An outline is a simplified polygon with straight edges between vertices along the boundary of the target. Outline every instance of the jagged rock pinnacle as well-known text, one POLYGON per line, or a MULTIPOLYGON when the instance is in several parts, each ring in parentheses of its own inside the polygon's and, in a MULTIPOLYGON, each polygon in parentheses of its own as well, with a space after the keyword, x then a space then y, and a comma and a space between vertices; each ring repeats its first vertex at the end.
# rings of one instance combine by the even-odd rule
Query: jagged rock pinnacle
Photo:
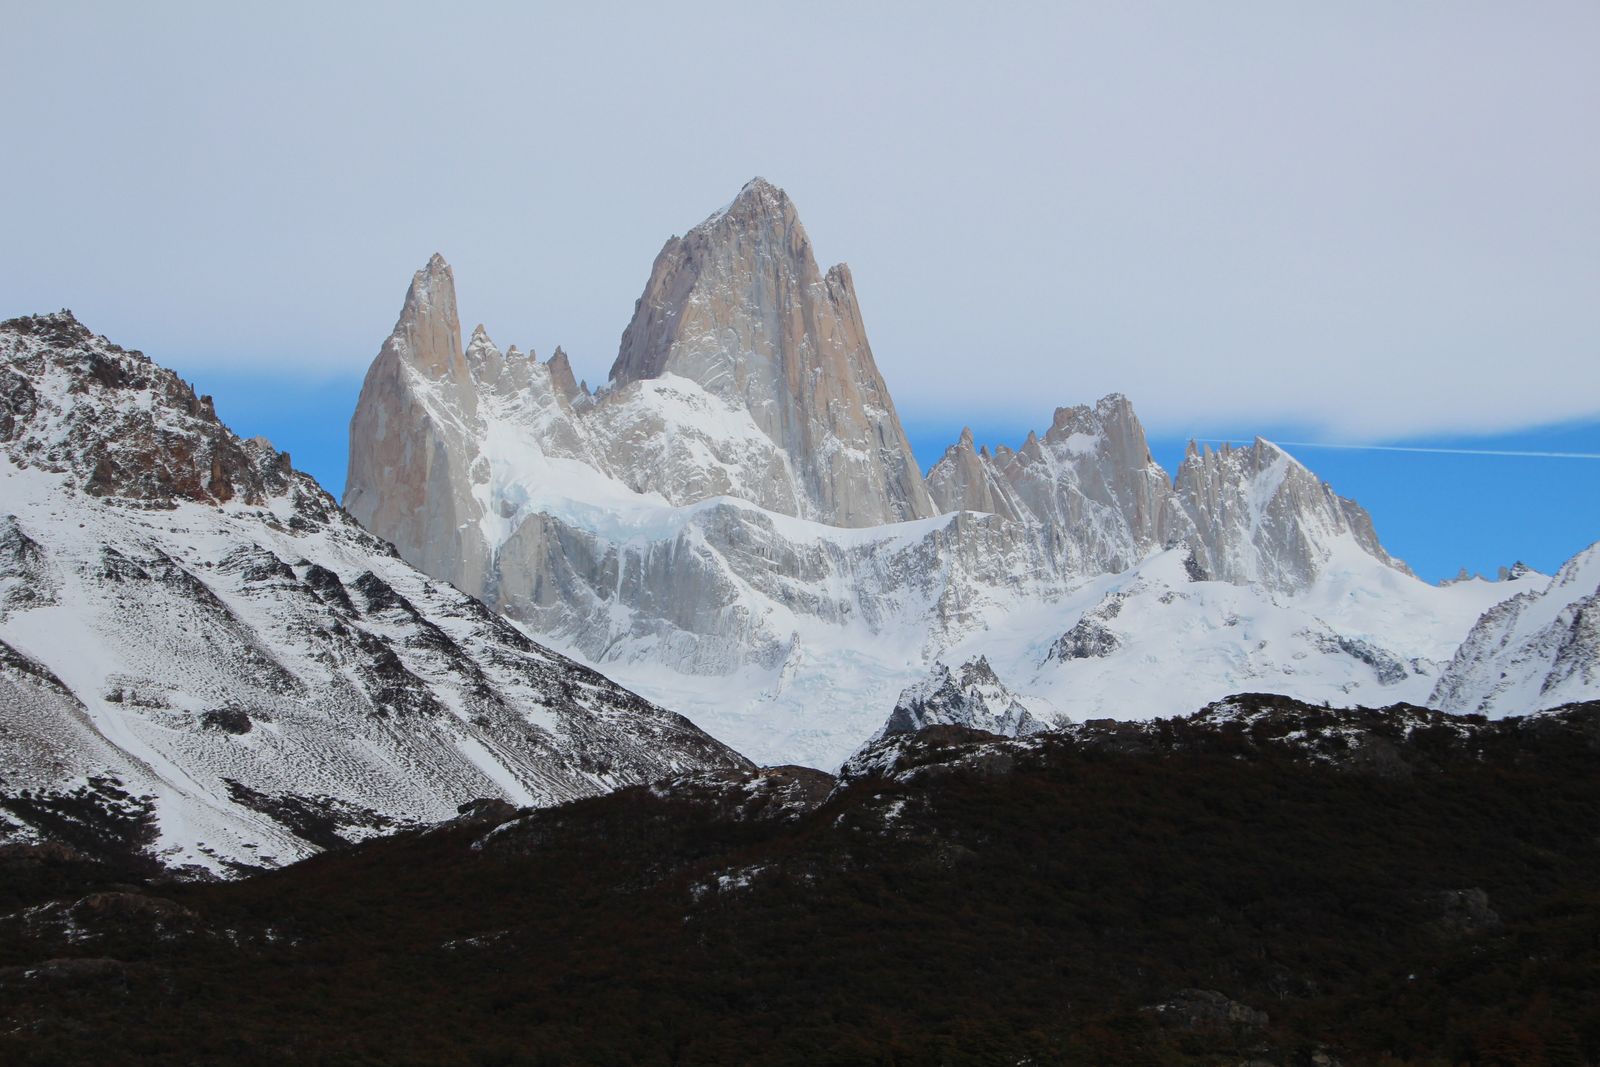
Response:
POLYGON ((568 356, 558 345, 548 364, 553 385, 569 402, 580 396, 580 388, 575 379, 568 356))
POLYGON ((782 190, 759 178, 746 184, 732 202, 681 237, 670 238, 658 256, 610 373, 616 387, 672 373, 692 380, 711 393, 744 406, 758 427, 786 454, 800 480, 802 514, 838 526, 866 526, 928 516, 935 513, 886 386, 873 359, 848 268, 839 264, 823 276, 792 200, 782 190))
MULTIPOLYGON (((420 414, 410 375, 423 376, 440 401, 454 408, 468 423, 477 412, 478 388, 462 346, 453 271, 437 252, 414 275, 395 326, 366 375, 352 422, 344 506, 365 528, 381 531, 407 559, 419 560, 446 557, 458 562, 444 577, 465 590, 480 585, 485 553, 475 524, 480 508, 469 496, 439 491, 442 486, 469 486, 461 426, 440 427, 420 414)), ((481 363, 501 359, 481 326, 472 335, 474 359, 481 363)))

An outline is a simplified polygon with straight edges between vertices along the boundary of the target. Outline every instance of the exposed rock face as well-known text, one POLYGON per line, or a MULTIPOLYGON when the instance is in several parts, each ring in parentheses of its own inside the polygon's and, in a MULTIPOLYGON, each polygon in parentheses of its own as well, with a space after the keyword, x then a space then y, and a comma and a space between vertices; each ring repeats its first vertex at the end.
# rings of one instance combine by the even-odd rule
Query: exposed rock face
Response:
POLYGON ((1122 641, 1107 624, 1119 615, 1126 593, 1112 593, 1093 609, 1085 614, 1051 646, 1045 662, 1053 660, 1064 661, 1108 657, 1121 647, 1122 641))
MULTIPOLYGON (((1600 690, 1600 543, 1596 543, 1568 561, 1547 585, 1520 593, 1484 612, 1442 675, 1428 702, 1452 711, 1510 714, 1520 709, 1549 707, 1569 701, 1592 699, 1600 690)), ((1517 575, 1520 585, 1530 581, 1526 569, 1517 575)))
POLYGON ((739 402, 784 456, 798 483, 798 515, 834 526, 863 527, 930 516, 935 512, 888 392, 870 351, 849 270, 842 263, 821 274, 793 203, 783 191, 758 178, 745 185, 733 202, 682 237, 669 240, 658 256, 610 373, 615 387, 672 373, 692 380, 714 396, 739 402))
POLYGON ((1199 449, 1192 444, 1174 483, 1151 457, 1145 435, 1127 397, 1114 393, 1091 407, 1060 408, 1043 439, 1031 433, 1021 448, 975 452, 968 432, 927 475, 930 492, 941 508, 991 512, 1045 528, 1068 569, 1085 574, 1120 572, 1159 548, 1182 543, 1191 548, 1198 577, 1292 593, 1309 587, 1325 569, 1340 542, 1347 541, 1380 562, 1403 571, 1405 565, 1389 556, 1379 543, 1369 515, 1353 501, 1340 497, 1282 449, 1259 438, 1250 448, 1199 449))
POLYGON ((290 459, 262 439, 243 442, 217 420, 210 396, 197 396, 189 385, 142 356, 96 337, 67 311, 57 313, 5 321, 5 360, 0 366, 0 440, 11 454, 39 469, 70 475, 74 484, 89 496, 114 498, 169 509, 183 502, 257 504, 289 487, 290 459), (150 402, 104 408, 89 404, 59 404, 40 390, 46 378, 69 378, 77 394, 142 396, 150 402))
POLYGON ((477 387, 463 354, 453 275, 442 257, 435 255, 413 278, 394 329, 367 373, 353 420, 344 506, 362 525, 392 541, 403 558, 469 592, 482 586, 488 551, 478 524, 483 505, 472 496, 469 469, 477 454, 477 387))
POLYGON ((988 451, 976 449, 970 428, 964 428, 956 444, 951 446, 929 472, 925 484, 936 507, 942 512, 969 511, 996 514, 1016 522, 1031 514, 1021 502, 1015 499, 1009 484, 994 477, 990 470, 988 451))
MULTIPOLYGON (((280 863, 379 831, 452 816, 463 801, 494 796, 523 805, 552 803, 685 772, 745 768, 747 762, 679 717, 538 645, 475 600, 404 563, 264 441, 241 442, 175 374, 93 335, 65 313, 0 323, 0 407, 12 412, 0 463, 0 724, 0 842, 65 835, 76 847, 150 852, 169 864, 219 871, 280 863)), ((417 340, 429 336, 424 314, 401 324, 394 357, 407 375, 437 366, 448 381, 454 350, 417 340)), ((407 309, 426 307, 425 275, 407 309)))
POLYGON ((1171 481, 1150 454, 1144 432, 1127 398, 1113 393, 1092 407, 1059 408, 1043 439, 1031 432, 1021 448, 974 452, 970 432, 966 432, 930 472, 927 479, 931 494, 942 509, 990 512, 1038 527, 1067 570, 1087 574, 1120 571, 1162 546, 1192 533, 1192 525, 1176 502, 1171 481))
POLYGON ((1190 453, 1175 482, 1154 461, 1132 404, 1122 395, 1056 411, 1050 427, 1018 448, 980 449, 966 432, 921 482, 868 345, 846 271, 820 273, 791 201, 757 179, 731 205, 661 250, 606 386, 590 396, 560 352, 549 364, 494 344, 480 326, 457 361, 447 338, 455 305, 449 270, 436 258, 414 283, 395 333, 378 356, 353 423, 347 507, 426 572, 448 579, 561 648, 646 691, 761 761, 834 765, 881 725, 884 712, 939 659, 958 664, 985 653, 1007 679, 1076 716, 1111 704, 1117 714, 1169 714, 1242 687, 1279 687, 1306 699, 1344 698, 1370 684, 1392 689, 1384 699, 1419 699, 1482 609, 1509 594, 1474 582, 1446 591, 1424 589, 1379 546, 1368 517, 1271 444, 1190 453), (1113 587, 1129 592, 1138 627, 1093 612, 1113 587))
POLYGON ((996 450, 994 466, 1038 523, 1065 533, 1075 544, 1079 568, 1091 574, 1123 570, 1153 550, 1187 533, 1190 526, 1174 504, 1171 481, 1151 457, 1143 428, 1126 396, 1111 394, 1092 407, 1058 408, 1043 440, 1031 434, 1018 452, 996 450))
POLYGON ((558 346, 548 365, 552 384, 556 391, 571 403, 579 402, 580 396, 587 398, 587 389, 581 388, 573 373, 568 356, 562 348, 558 346))
MULTIPOLYGON (((1495 580, 1504 582, 1521 580, 1531 575, 1543 578, 1526 563, 1519 560, 1510 567, 1502 566, 1498 568, 1495 580)), ((1448 585, 1475 580, 1486 580, 1484 575, 1480 573, 1475 574, 1463 565, 1454 577, 1440 580, 1440 585, 1448 585)))
POLYGON ((1211 578, 1237 583, 1258 583, 1274 589, 1304 589, 1322 570, 1334 542, 1347 537, 1370 556, 1403 571, 1406 567, 1382 549, 1368 513, 1353 501, 1338 496, 1305 467, 1275 445, 1259 438, 1250 447, 1237 449, 1224 445, 1221 451, 1190 449, 1176 477, 1176 492, 1198 533, 1194 545, 1201 569, 1211 578))
POLYGON ((963 664, 955 673, 942 663, 937 664, 927 679, 903 691, 890 717, 873 740, 895 733, 915 732, 934 725, 959 726, 1009 737, 1021 736, 1042 731, 1047 727, 1035 717, 1021 698, 1004 686, 985 658, 980 657, 963 664))

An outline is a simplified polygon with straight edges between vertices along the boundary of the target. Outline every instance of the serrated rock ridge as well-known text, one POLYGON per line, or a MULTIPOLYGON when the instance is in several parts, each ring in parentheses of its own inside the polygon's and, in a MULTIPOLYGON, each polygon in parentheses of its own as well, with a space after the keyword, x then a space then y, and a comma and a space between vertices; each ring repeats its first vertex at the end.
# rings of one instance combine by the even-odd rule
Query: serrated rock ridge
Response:
MULTIPOLYGON (((264 440, 242 441, 217 419, 212 406, 174 373, 90 333, 68 315, 0 322, 0 409, 9 413, 0 448, 0 734, 0 840, 29 840, 66 832, 97 810, 79 846, 148 852, 171 866, 223 873, 274 865, 382 830, 450 817, 461 802, 492 795, 521 804, 548 804, 684 771, 746 766, 747 762, 676 716, 537 644, 472 598, 406 564, 264 440)), ((414 317, 396 332, 402 341, 425 335, 425 323, 414 317)))

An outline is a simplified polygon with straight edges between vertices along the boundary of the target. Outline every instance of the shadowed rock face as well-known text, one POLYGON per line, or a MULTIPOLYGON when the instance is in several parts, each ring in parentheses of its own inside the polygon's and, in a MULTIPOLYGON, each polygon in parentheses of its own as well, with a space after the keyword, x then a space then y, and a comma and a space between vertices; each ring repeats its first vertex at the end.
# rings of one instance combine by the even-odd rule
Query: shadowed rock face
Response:
POLYGON ((784 192, 757 177, 729 205, 683 236, 670 239, 657 257, 610 374, 615 386, 672 373, 690 379, 715 395, 738 401, 793 465, 801 491, 799 515, 833 525, 858 528, 934 515, 935 511, 868 344, 850 273, 842 263, 821 274, 793 203, 784 192))

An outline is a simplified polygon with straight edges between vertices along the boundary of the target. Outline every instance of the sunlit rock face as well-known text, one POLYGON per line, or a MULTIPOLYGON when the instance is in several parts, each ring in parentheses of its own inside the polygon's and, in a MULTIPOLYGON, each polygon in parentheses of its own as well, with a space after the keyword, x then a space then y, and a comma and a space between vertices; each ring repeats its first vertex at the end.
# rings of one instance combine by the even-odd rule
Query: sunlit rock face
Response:
POLYGON ((360 523, 394 543, 404 559, 468 591, 481 586, 489 552, 477 524, 483 505, 471 496, 469 468, 476 455, 478 385, 464 358, 452 271, 437 254, 413 278, 396 325, 368 371, 351 425, 351 445, 344 506, 360 523))
POLYGON ((783 191, 758 178, 745 185, 733 202, 684 235, 670 239, 658 255, 610 374, 615 386, 671 374, 692 380, 714 396, 738 403, 776 446, 795 475, 797 496, 792 513, 835 526, 862 527, 931 516, 935 511, 870 349, 849 269, 841 263, 822 273, 793 203, 783 191))

